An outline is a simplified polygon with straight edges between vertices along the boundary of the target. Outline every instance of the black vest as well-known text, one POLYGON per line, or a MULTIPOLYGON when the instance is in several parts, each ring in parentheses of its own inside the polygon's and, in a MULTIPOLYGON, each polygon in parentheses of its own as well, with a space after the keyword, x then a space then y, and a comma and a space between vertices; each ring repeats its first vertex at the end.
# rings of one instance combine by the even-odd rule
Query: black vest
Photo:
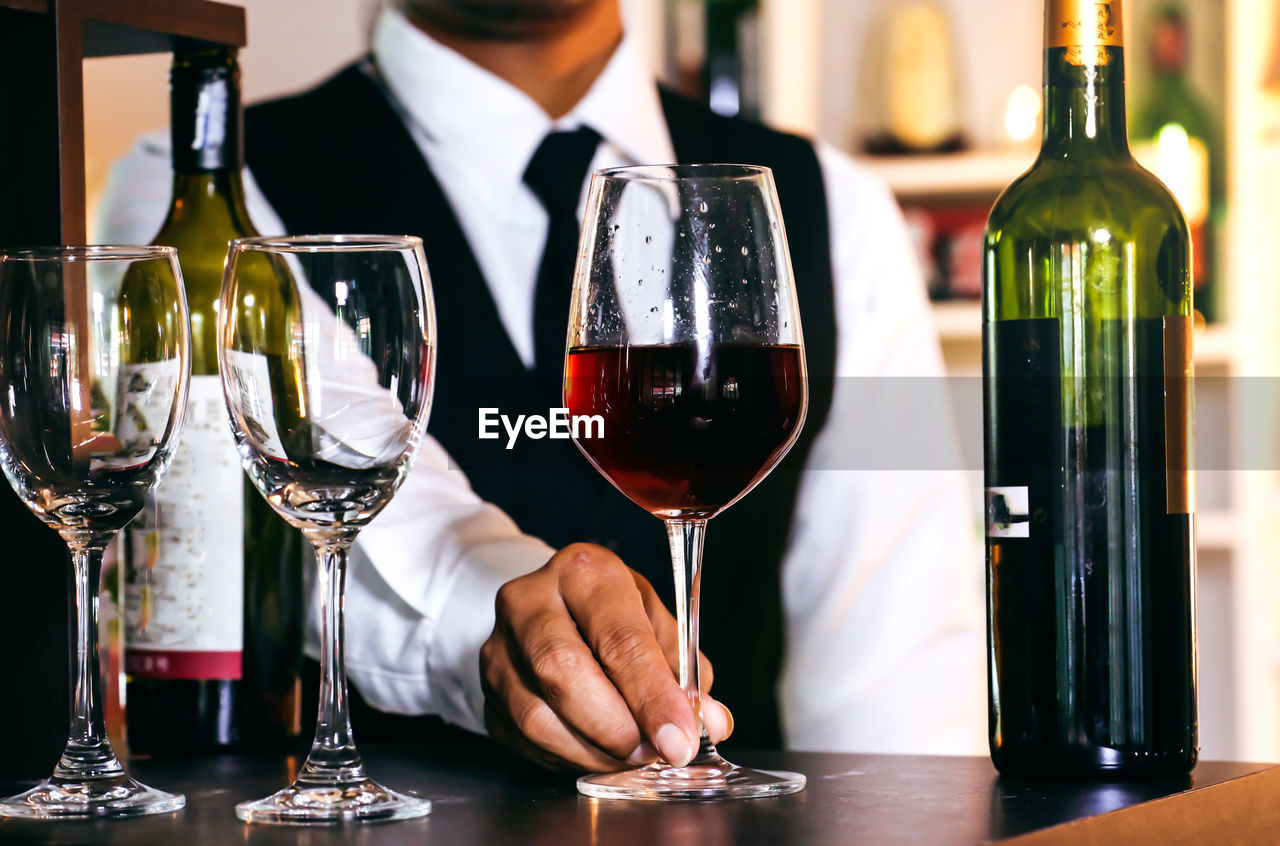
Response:
MULTIPOLYGON (((568 441, 521 439, 514 451, 505 449, 507 439, 479 440, 478 408, 500 408, 504 414, 539 413, 563 405, 560 396, 544 396, 509 341, 490 292, 449 203, 397 112, 368 72, 353 65, 311 91, 249 108, 245 126, 247 163, 262 190, 291 233, 409 233, 423 238, 437 309, 439 357, 430 432, 448 451, 481 497, 503 509, 524 530, 556 547, 587 540, 611 547, 672 605, 672 573, 662 524, 613 488, 568 441)), ((701 106, 663 92, 662 101, 677 156, 680 162, 732 162, 768 165, 774 170, 795 272, 810 380, 810 405, 804 430, 787 457, 752 493, 710 523, 705 546, 705 577, 702 598, 702 648, 715 666, 714 694, 735 712, 737 740, 756 748, 780 746, 781 736, 775 689, 780 667, 783 631, 779 574, 804 463, 830 409, 836 335, 827 210, 820 166, 810 143, 750 123, 722 118, 701 106)))

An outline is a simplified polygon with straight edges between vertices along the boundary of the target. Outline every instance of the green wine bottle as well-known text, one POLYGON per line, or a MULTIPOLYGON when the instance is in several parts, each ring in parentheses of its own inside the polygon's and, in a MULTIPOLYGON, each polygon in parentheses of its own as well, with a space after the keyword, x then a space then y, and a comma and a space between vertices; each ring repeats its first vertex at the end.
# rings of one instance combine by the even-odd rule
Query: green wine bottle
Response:
MULTIPOLYGON (((304 609, 301 579, 306 544, 252 488, 243 472, 228 424, 218 371, 216 337, 218 300, 229 240, 256 234, 245 208, 241 175, 243 160, 239 69, 234 49, 208 48, 176 53, 170 82, 174 177, 171 208, 153 243, 176 246, 190 309, 192 333, 192 378, 182 445, 165 480, 140 517, 127 529, 126 608, 127 733, 131 751, 145 753, 224 750, 275 745, 296 737, 300 729, 299 680, 304 609)), ((272 286, 264 286, 260 298, 266 306, 272 286)))
POLYGON ((1192 274, 1188 225, 1172 193, 1131 158, 1126 134, 1122 11, 1118 0, 1048 0, 1046 17, 1045 122, 1042 149, 1035 165, 1004 192, 990 214, 985 244, 984 356, 990 747, 994 763, 1004 774, 1106 778, 1186 773, 1197 757, 1191 382, 1192 274))

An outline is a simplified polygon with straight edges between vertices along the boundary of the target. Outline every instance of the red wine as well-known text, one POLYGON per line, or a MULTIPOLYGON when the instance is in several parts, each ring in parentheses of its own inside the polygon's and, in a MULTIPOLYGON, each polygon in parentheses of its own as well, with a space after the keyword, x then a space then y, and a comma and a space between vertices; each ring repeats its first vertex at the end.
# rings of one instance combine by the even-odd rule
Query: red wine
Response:
POLYGON ((802 350, 792 345, 713 344, 708 350, 689 344, 571 349, 566 363, 565 399, 570 415, 603 417, 603 437, 577 438, 579 448, 613 485, 642 507, 659 517, 711 518, 752 489, 783 456, 800 431, 806 408, 807 388, 802 350))

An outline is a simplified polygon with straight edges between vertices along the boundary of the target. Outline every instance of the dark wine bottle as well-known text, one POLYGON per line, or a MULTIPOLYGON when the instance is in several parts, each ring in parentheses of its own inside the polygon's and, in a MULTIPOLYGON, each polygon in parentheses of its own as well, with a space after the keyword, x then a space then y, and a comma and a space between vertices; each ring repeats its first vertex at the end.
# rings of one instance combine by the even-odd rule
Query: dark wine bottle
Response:
POLYGON ((1008 775, 1118 778, 1186 773, 1197 760, 1197 731, 1194 602, 1194 494, 1192 468, 1192 282, 1189 228, 1175 198, 1130 155, 1126 132, 1122 12, 1118 0, 1048 0, 1045 63, 1045 125, 1041 152, 1034 166, 1005 191, 990 214, 985 247, 984 354, 990 749, 996 768, 1008 775))
POLYGON ((759 119, 760 111, 759 71, 757 66, 759 13, 758 0, 706 0, 705 17, 705 60, 703 84, 708 104, 713 111, 724 116, 759 119))
POLYGON ((299 676, 304 608, 301 577, 306 544, 249 485, 229 429, 217 364, 216 342, 217 306, 229 240, 256 234, 245 208, 241 175, 243 156, 239 69, 234 49, 208 48, 176 53, 171 76, 171 115, 174 175, 172 204, 154 243, 176 246, 190 309, 192 332, 192 377, 182 445, 165 480, 138 519, 126 530, 126 609, 127 733, 131 752, 150 754, 256 748, 288 742, 300 732, 299 676))

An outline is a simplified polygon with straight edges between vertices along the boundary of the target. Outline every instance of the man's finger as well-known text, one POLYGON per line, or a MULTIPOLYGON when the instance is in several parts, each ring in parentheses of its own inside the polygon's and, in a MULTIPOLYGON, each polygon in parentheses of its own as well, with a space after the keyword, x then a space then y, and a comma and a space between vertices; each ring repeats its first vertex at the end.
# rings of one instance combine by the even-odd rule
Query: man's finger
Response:
POLYGON ((523 737, 511 722, 504 709, 493 701, 486 700, 484 708, 484 719, 486 728, 491 738, 527 760, 551 770, 567 772, 578 772, 582 768, 539 748, 523 737))
MULTIPOLYGON (((566 609, 562 606, 512 621, 509 636, 509 651, 518 658, 518 668, 524 672, 529 683, 556 715, 588 742, 617 760, 627 760, 636 754, 643 740, 640 729, 627 704, 601 668, 566 609)), ((539 744, 542 738, 530 736, 531 740, 539 744)))
POLYGON ((733 729, 733 720, 731 712, 721 703, 704 694, 701 700, 704 724, 708 735, 712 743, 719 743, 731 736, 733 729))
POLYGON ((682 767, 697 753, 698 739, 691 705, 680 688, 657 641, 639 590, 629 572, 615 556, 597 547, 573 545, 560 552, 556 570, 561 595, 583 637, 626 702, 645 737, 649 739, 667 761, 682 767))
MULTIPOLYGON (((619 769, 626 765, 622 760, 609 755, 564 724, 560 718, 540 696, 528 687, 506 650, 492 649, 484 683, 492 695, 486 698, 495 718, 499 710, 505 714, 501 727, 523 741, 514 744, 534 760, 550 765, 547 756, 565 762, 574 768, 596 771, 610 771, 619 769), (529 755, 528 745, 534 747, 539 754, 529 755), (495 697, 501 708, 492 707, 495 697)), ((512 736, 499 739, 510 741, 512 736)), ((627 754, 636 750, 634 745, 627 754)))

